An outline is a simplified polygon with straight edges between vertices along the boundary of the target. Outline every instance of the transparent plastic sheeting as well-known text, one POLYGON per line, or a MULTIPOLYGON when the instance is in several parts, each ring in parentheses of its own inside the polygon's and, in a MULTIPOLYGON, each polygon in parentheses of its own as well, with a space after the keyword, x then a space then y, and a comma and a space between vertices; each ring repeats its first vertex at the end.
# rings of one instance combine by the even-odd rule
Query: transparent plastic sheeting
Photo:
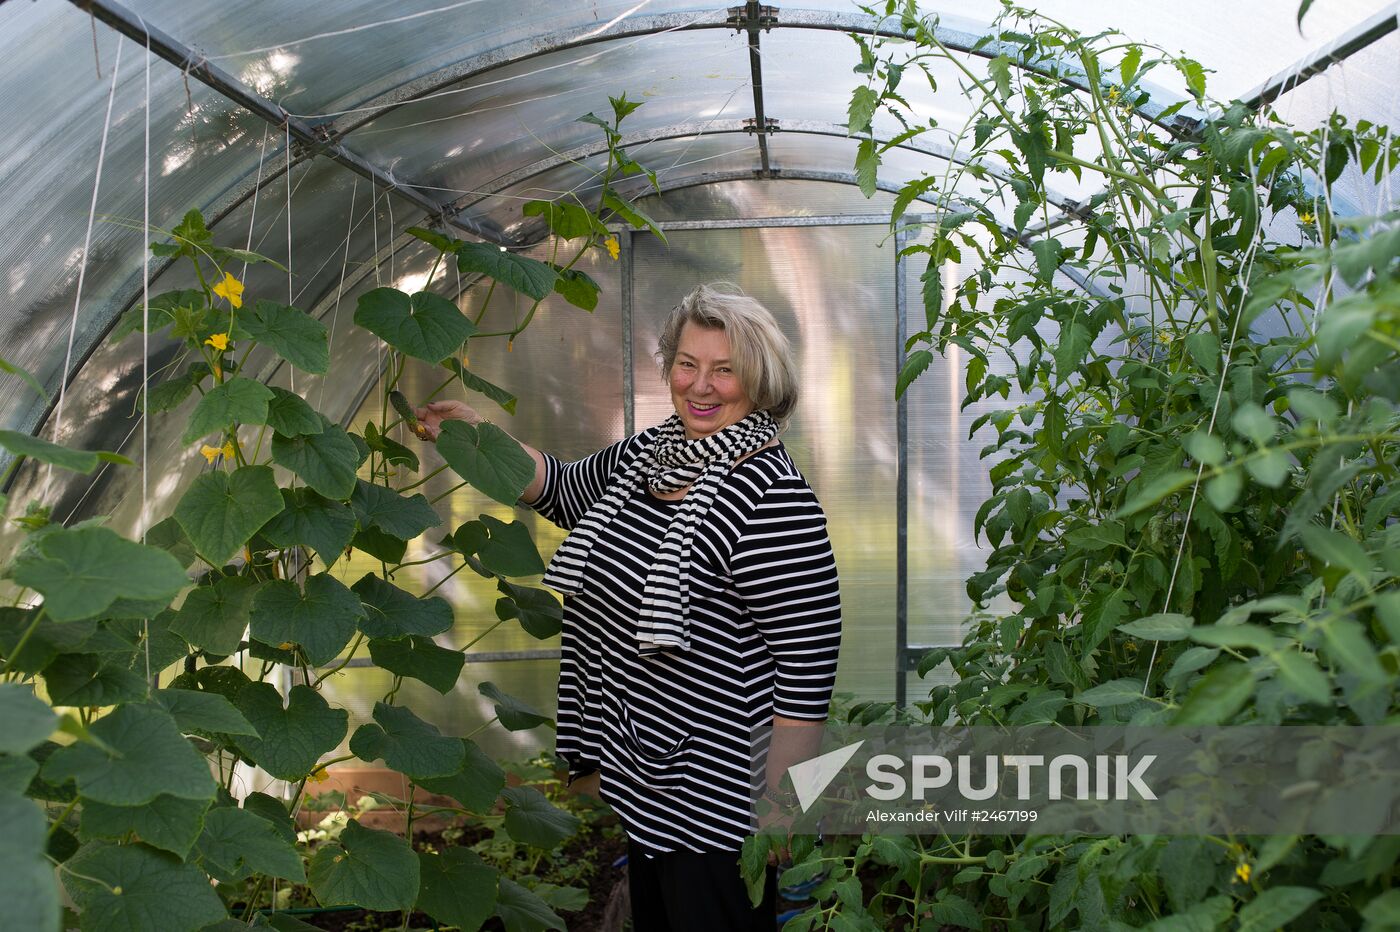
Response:
MULTIPOLYGON (((374 155, 403 182, 471 191, 588 136, 589 128, 572 120, 586 109, 602 109, 607 94, 627 90, 648 103, 629 125, 641 129, 752 116, 744 35, 728 28, 683 28, 720 22, 727 8, 677 3, 563 5, 475 0, 380 5, 358 2, 337 5, 333 21, 322 10, 296 4, 210 6, 131 0, 133 12, 294 113, 315 117, 396 95, 455 92, 393 108, 333 117, 352 150, 374 155), (653 30, 602 40, 608 29, 653 30), (469 68, 488 69, 466 81, 457 80, 469 68), (564 41, 589 43, 574 49, 555 50, 564 41)), ((52 391, 64 366, 95 166, 118 40, 108 28, 93 23, 66 0, 0 4, 0 48, 7 70, 0 82, 0 116, 11 144, 0 167, 0 224, 8 232, 0 261, 8 276, 0 317, 0 342, 7 360, 27 367, 52 391), (71 65, 64 82, 52 79, 58 61, 71 65)), ((1333 0, 1312 10, 1300 36, 1291 16, 1266 0, 1226 5, 1191 2, 1166 8, 1140 0, 1107 8, 1054 0, 1044 10, 1088 31, 1110 27, 1184 51, 1215 71, 1210 89, 1222 97, 1242 93, 1389 5, 1378 0, 1333 0)), ((252 186, 262 156, 275 164, 286 159, 275 129, 264 153, 264 125, 193 80, 163 61, 151 65, 152 220, 164 224, 194 205, 216 214, 252 186)), ((139 289, 145 237, 116 223, 141 217, 146 52, 124 39, 101 196, 73 340, 74 365, 139 289)), ((854 45, 840 32, 863 21, 847 2, 812 3, 779 12, 779 27, 763 34, 770 117, 840 125, 844 120, 854 45)), ((1302 89, 1323 107, 1296 106, 1298 118, 1331 104, 1379 121, 1393 120, 1394 38, 1302 89)), ((779 166, 850 171, 850 142, 780 132, 771 142, 779 166)), ((20 382, 0 379, 4 426, 30 429, 45 409, 20 382)), ((951 8, 928 4, 950 26, 974 35, 1000 8, 991 0, 951 8)), ((889 153, 884 178, 898 184, 939 163, 916 153, 889 153)), ((757 167, 757 146, 733 146, 727 152, 698 149, 693 154, 734 170, 757 167)), ((946 109, 952 125, 968 99, 944 82, 947 91, 919 104, 934 115, 946 109)), ((422 220, 399 201, 395 229, 422 220)), ((312 226, 312 241, 337 235, 312 226)))
MULTIPOLYGON (((0 308, 0 357, 29 369, 50 392, 56 394, 72 326, 76 366, 86 348, 139 290, 147 237, 139 229, 143 214, 145 51, 125 39, 89 253, 75 327, 72 319, 118 37, 104 28, 97 31, 101 80, 93 68, 93 42, 87 18, 68 3, 22 4, 0 6, 0 37, 31 31, 34 22, 57 18, 57 28, 19 49, 0 39, 6 69, 0 81, 0 125, 6 126, 6 152, 0 163, 0 229, 7 231, 0 248, 4 295, 0 308), (55 80, 59 62, 72 71, 72 80, 55 80)), ((210 204, 245 172, 255 171, 265 124, 203 86, 192 82, 188 100, 177 72, 162 61, 152 66, 151 161, 152 223, 170 226, 190 207, 210 204)), ((28 429, 44 405, 24 383, 8 377, 0 380, 0 426, 28 429)))

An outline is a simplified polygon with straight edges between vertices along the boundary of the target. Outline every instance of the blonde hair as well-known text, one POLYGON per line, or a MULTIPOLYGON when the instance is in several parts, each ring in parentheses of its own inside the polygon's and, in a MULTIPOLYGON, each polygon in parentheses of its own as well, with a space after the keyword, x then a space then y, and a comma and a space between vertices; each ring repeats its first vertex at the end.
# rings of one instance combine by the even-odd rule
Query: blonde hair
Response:
POLYGON ((724 331, 729 339, 733 366, 742 386, 757 409, 767 411, 782 426, 795 410, 799 394, 791 346, 770 311, 755 299, 744 294, 738 286, 728 282, 716 282, 699 286, 691 292, 671 311, 662 328, 657 354, 663 379, 669 380, 685 323, 724 331))

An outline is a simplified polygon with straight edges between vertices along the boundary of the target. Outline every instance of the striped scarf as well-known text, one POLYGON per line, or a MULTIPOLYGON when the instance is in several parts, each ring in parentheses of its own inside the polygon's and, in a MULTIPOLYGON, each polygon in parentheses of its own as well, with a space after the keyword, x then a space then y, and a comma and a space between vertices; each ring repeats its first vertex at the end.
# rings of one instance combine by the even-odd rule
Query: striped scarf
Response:
POLYGON ((653 441, 619 474, 561 544, 543 576, 544 584, 569 595, 582 592, 589 556, 600 534, 644 483, 655 493, 669 493, 691 486, 677 508, 646 579, 638 628, 639 651, 647 655, 670 647, 689 651, 689 582, 692 542, 696 531, 707 514, 727 474, 738 459, 763 447, 777 434, 777 423, 766 411, 755 411, 741 420, 709 436, 688 441, 679 415, 673 415, 661 424, 653 441))

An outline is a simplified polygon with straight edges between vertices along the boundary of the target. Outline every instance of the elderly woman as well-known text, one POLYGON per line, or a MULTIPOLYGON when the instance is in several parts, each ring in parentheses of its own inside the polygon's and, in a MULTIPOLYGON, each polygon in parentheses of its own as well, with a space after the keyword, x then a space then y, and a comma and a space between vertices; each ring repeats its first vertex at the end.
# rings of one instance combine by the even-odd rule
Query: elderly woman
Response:
MULTIPOLYGON (((629 870, 634 926, 639 931, 773 929, 775 906, 771 872, 764 904, 752 910, 736 863, 743 838, 753 832, 751 791, 757 777, 771 800, 785 797, 778 781, 789 764, 802 758, 818 729, 800 728, 826 720, 841 633, 838 580, 822 507, 777 436, 797 403, 798 391, 789 344, 770 313, 757 301, 725 286, 701 286, 674 308, 661 333, 658 357, 676 412, 662 423, 571 464, 527 447, 537 471, 521 500, 569 533, 551 562, 543 582, 565 594, 557 720, 557 749, 575 779, 598 772, 600 792, 619 816, 629 839, 629 870), (776 726, 766 762, 753 760, 752 735, 770 723, 776 726)), ((432 433, 443 418, 482 419, 463 403, 435 402, 418 413, 432 433)))

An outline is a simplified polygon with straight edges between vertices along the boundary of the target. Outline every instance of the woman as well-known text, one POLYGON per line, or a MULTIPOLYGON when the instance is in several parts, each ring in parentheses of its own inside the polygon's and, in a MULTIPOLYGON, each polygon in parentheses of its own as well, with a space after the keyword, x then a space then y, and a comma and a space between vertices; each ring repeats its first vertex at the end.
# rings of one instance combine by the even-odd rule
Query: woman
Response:
MULTIPOLYGON (((543 582, 565 594, 556 743, 574 779, 598 772, 601 794, 619 815, 629 839, 629 876, 636 931, 772 929, 776 916, 773 878, 762 906, 752 910, 736 863, 742 839, 751 833, 751 787, 757 778, 776 791, 787 764, 802 758, 824 719, 833 686, 840 633, 838 580, 821 505, 776 436, 794 410, 798 395, 789 344, 766 308, 734 289, 703 285, 685 298, 664 324, 658 354, 676 412, 665 422, 567 465, 526 445, 537 471, 521 500, 570 533, 551 562, 543 582), (751 735, 769 723, 777 726, 767 762, 752 760, 751 735)), ((433 435, 444 417, 480 422, 481 416, 461 402, 434 402, 418 413, 433 435)))

